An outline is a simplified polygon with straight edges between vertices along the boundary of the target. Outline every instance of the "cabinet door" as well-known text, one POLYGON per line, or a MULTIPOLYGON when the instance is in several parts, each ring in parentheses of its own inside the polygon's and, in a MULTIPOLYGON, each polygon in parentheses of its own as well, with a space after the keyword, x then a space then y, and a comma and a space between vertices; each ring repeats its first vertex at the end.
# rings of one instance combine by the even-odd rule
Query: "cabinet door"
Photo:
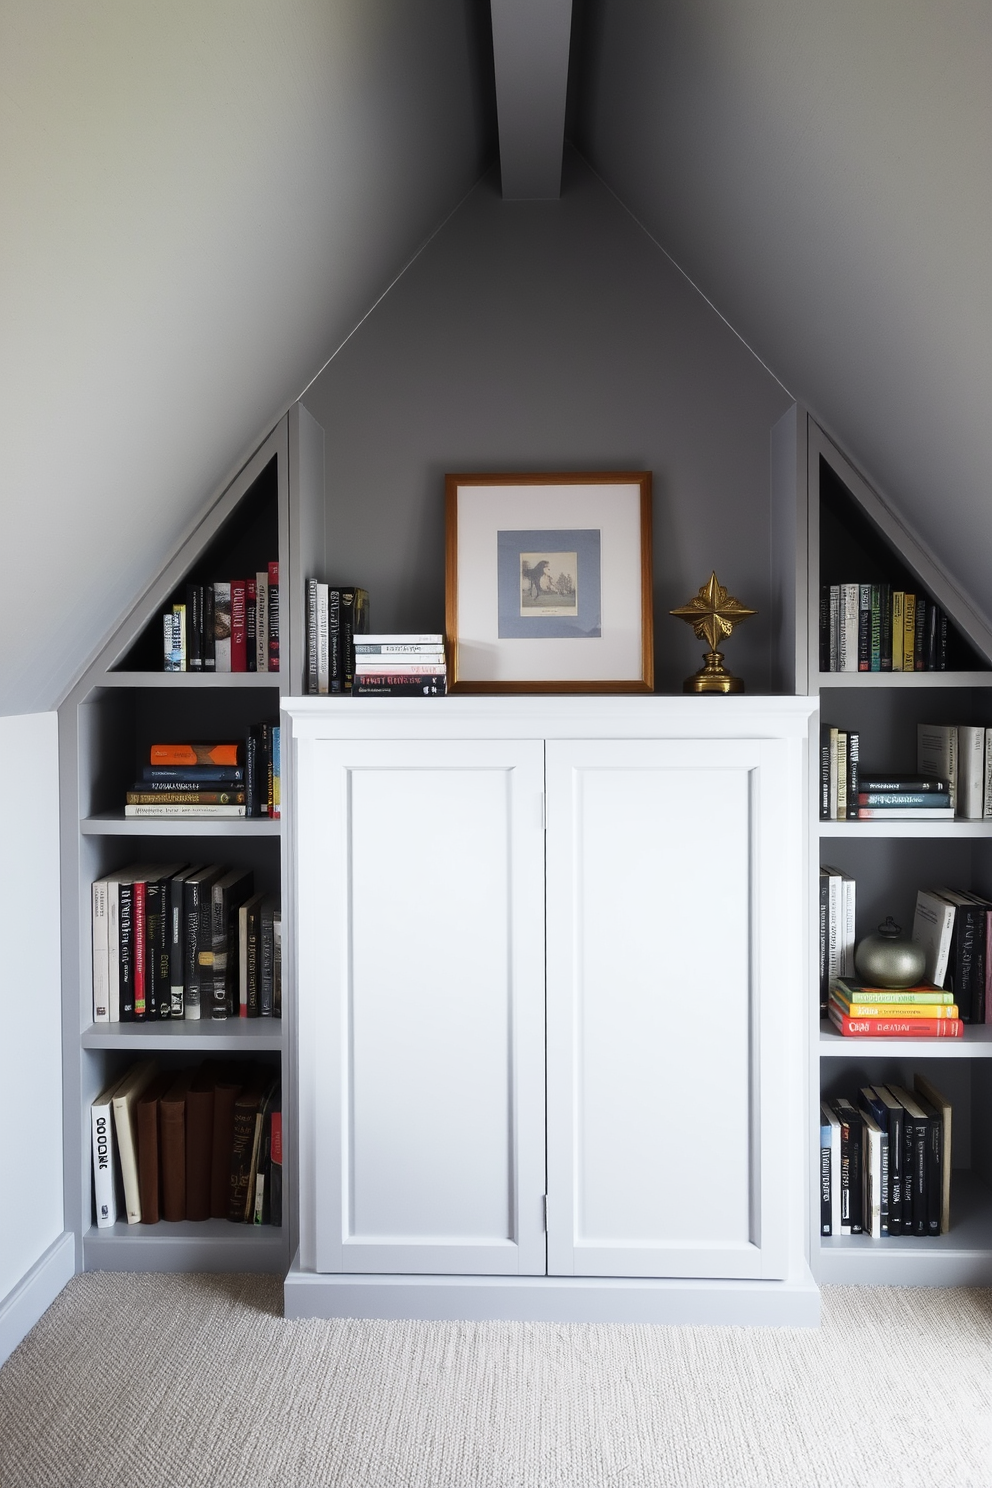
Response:
POLYGON ((301 1005, 308 1005, 314 1048, 301 1047, 301 1061, 311 1061, 315 1125, 313 1158, 316 1269, 351 1272, 544 1274, 544 919, 543 745, 539 742, 317 742, 301 745, 298 806, 301 1005))
POLYGON ((800 747, 776 740, 548 743, 548 1181, 549 1271, 553 1274, 691 1277, 780 1277, 786 1274, 789 1147, 784 1132, 803 1120, 794 1088, 802 1045, 787 1030, 798 1014, 803 979, 801 926, 803 874, 800 747))

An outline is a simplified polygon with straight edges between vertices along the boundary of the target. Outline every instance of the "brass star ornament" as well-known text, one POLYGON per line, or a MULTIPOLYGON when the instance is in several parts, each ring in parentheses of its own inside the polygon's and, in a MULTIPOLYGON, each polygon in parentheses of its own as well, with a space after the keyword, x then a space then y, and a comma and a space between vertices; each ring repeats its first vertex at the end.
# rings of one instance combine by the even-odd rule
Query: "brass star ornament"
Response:
POLYGON ((720 584, 714 571, 707 582, 702 585, 695 597, 683 606, 671 610, 670 614, 691 624, 698 639, 706 641, 710 649, 705 653, 704 664, 700 671, 685 680, 683 690, 688 693, 741 693, 745 690, 743 681, 729 673, 723 666, 723 653, 717 649, 718 642, 731 635, 736 624, 758 613, 739 602, 720 584))

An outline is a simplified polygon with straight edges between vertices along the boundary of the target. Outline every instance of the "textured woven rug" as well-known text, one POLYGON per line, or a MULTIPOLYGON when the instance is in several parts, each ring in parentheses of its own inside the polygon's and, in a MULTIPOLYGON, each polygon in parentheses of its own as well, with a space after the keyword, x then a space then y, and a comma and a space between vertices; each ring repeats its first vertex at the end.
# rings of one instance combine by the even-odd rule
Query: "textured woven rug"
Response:
POLYGON ((868 1484, 880 1488, 992 1488, 992 1290, 827 1289, 820 1331, 549 1324, 283 1321, 278 1281, 245 1276, 95 1274, 75 1278, 0 1372, 0 1485, 11 1488, 195 1488, 205 1485, 298 1488, 684 1488, 868 1484))

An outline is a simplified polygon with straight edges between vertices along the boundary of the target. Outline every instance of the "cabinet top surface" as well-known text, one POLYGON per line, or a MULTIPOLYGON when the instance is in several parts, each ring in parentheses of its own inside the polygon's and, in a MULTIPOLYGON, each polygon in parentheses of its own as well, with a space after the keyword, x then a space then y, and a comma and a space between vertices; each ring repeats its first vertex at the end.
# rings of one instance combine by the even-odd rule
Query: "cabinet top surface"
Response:
POLYGON ((490 734, 524 730, 534 736, 581 731, 598 735, 653 735, 672 733, 683 736, 738 737, 745 735, 761 737, 805 736, 817 701, 805 696, 684 697, 680 696, 496 696, 459 695, 436 698, 355 698, 347 696, 284 699, 282 707, 296 737, 406 730, 428 734, 449 734, 452 727, 485 728, 490 734))

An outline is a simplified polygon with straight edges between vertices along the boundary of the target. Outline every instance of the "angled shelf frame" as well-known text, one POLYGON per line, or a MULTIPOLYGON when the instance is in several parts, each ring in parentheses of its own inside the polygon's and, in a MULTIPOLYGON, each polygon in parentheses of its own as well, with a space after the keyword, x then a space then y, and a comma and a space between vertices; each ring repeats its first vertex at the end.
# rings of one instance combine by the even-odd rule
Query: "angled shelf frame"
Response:
MULTIPOLYGON (((296 1240, 295 1134, 291 1123, 295 1015, 291 942, 283 959, 283 1018, 107 1023, 93 1021, 90 885, 126 862, 215 861, 253 868, 257 887, 282 896, 289 864, 281 819, 125 819, 121 802, 143 750, 155 738, 242 737, 249 725, 264 718, 277 723, 282 699, 304 690, 303 578, 323 562, 323 431, 299 403, 289 410, 212 499, 169 560, 104 643, 59 706, 62 907, 65 1223, 76 1234, 76 1269, 286 1271, 296 1240), (154 1057, 164 1071, 198 1064, 205 1058, 250 1058, 282 1074, 284 1120, 284 1222, 282 1227, 239 1225, 220 1220, 96 1227, 93 1214, 90 1106, 97 1092, 139 1057, 154 1057), (257 673, 168 673, 161 669, 161 616, 187 581, 209 582, 254 570, 276 557, 280 564, 280 670, 257 673)), ((291 760, 282 768, 284 791, 291 789, 291 760)))

